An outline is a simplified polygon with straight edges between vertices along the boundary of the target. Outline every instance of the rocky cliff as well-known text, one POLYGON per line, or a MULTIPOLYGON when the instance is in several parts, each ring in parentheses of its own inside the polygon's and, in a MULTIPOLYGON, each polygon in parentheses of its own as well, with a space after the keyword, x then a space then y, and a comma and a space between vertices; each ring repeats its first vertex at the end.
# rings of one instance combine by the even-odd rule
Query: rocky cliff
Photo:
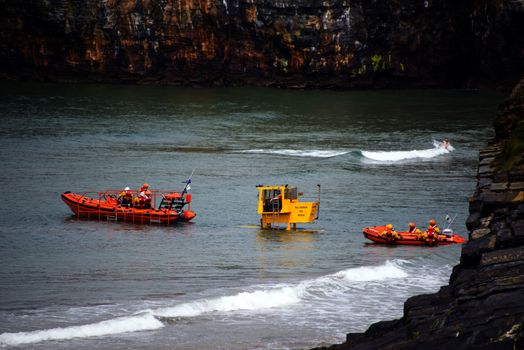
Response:
POLYGON ((470 214, 467 220, 469 242, 463 245, 460 263, 454 269, 448 285, 435 294, 415 296, 407 300, 404 306, 404 315, 401 319, 373 324, 364 334, 348 334, 346 343, 330 347, 331 350, 359 349, 524 349, 524 78, 514 89, 510 97, 500 108, 495 123, 496 138, 480 152, 476 193, 470 198, 470 214))
POLYGON ((524 71, 524 0, 217 0, 0 0, 0 77, 17 79, 121 81, 180 84, 251 84, 295 87, 339 87, 414 86, 476 86, 480 84, 511 85, 524 71))

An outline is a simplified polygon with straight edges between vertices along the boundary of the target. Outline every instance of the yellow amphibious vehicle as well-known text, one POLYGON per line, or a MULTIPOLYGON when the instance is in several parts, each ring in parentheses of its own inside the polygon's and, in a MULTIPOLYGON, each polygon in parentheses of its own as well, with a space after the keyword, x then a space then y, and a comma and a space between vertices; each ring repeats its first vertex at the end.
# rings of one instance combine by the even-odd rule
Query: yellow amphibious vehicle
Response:
POLYGON ((296 223, 311 223, 319 217, 320 195, 320 185, 318 185, 318 200, 315 202, 300 202, 298 198, 303 193, 299 193, 296 187, 288 187, 288 185, 276 186, 264 186, 260 185, 256 187, 259 191, 258 208, 258 214, 262 215, 261 222, 261 227, 264 229, 281 228, 280 224, 285 225, 286 230, 296 229, 296 223))

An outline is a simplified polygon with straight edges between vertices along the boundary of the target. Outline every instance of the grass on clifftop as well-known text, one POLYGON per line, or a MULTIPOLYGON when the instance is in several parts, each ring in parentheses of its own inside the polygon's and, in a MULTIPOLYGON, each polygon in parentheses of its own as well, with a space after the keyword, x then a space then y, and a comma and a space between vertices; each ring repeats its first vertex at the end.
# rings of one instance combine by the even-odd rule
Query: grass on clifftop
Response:
POLYGON ((496 160, 496 172, 505 172, 509 171, 516 165, 520 163, 524 160, 524 120, 520 120, 517 124, 516 128, 512 131, 510 139, 505 143, 503 151, 500 155, 496 160))

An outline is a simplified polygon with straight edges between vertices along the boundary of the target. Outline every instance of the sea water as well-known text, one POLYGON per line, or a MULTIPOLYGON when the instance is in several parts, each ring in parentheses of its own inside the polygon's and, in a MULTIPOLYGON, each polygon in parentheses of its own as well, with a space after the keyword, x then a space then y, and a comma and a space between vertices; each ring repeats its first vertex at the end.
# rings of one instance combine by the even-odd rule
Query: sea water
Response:
POLYGON ((0 346, 8 348, 63 349, 296 349, 343 341, 347 332, 364 331, 372 322, 402 317, 403 302, 411 295, 434 292, 447 283, 453 266, 457 263, 461 246, 423 247, 382 246, 366 241, 361 232, 363 227, 391 223, 400 231, 414 220, 422 229, 431 217, 442 223, 446 214, 456 218, 452 227, 458 234, 466 236, 467 199, 474 191, 478 151, 492 135, 492 121, 503 96, 496 92, 471 90, 377 91, 292 91, 258 88, 191 89, 170 87, 1 83, 0 88, 1 191, 0 212, 0 346), (198 215, 192 223, 169 226, 76 220, 59 197, 63 191, 83 192, 130 187, 137 189, 145 181, 154 188, 179 190, 193 170, 191 207, 198 215), (321 187, 320 219, 296 232, 260 230, 257 211, 257 184, 297 184, 304 200, 316 200, 318 183, 321 187), (453 146, 444 150, 437 145, 446 136, 453 146))

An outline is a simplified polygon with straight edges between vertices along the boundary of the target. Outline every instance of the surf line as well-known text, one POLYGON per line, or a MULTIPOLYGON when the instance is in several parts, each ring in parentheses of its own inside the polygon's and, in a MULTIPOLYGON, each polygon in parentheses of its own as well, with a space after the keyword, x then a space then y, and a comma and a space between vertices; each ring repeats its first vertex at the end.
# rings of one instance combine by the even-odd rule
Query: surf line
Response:
POLYGON ((193 301, 180 304, 175 306, 142 311, 130 316, 124 316, 89 324, 54 328, 34 331, 0 334, 0 345, 14 346, 52 340, 65 340, 77 338, 97 337, 129 332, 156 330, 165 327, 164 321, 180 317, 193 317, 212 312, 228 312, 242 310, 259 310, 295 304, 307 299, 313 291, 322 291, 328 299, 328 293, 338 292, 343 293, 355 283, 360 282, 373 282, 407 277, 408 273, 401 268, 395 261, 376 266, 362 266, 348 269, 314 279, 301 282, 295 285, 279 285, 242 292, 233 295, 193 301))

